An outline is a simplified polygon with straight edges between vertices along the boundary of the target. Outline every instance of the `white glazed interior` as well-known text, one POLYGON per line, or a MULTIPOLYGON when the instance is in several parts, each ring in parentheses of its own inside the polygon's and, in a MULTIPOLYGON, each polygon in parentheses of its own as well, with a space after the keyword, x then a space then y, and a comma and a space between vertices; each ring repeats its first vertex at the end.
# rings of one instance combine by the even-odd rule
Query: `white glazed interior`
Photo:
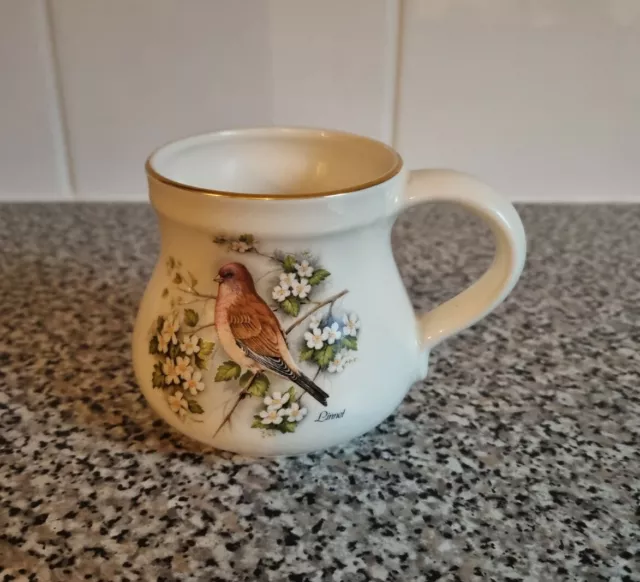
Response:
POLYGON ((387 180, 399 172, 402 166, 401 158, 393 149, 378 141, 348 133, 317 129, 275 128, 245 129, 204 134, 173 142, 159 149, 149 158, 148 169, 162 180, 189 188, 227 194, 266 196, 319 196, 362 189, 387 180))

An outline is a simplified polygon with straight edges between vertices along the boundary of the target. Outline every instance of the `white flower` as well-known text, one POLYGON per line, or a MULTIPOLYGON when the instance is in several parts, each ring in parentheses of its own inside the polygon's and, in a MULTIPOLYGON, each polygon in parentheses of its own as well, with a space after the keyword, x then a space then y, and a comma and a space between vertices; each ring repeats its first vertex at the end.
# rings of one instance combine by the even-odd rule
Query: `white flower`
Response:
POLYGON ((187 374, 191 375, 192 370, 190 358, 186 357, 182 357, 178 356, 176 360, 175 369, 176 374, 180 375, 184 379, 186 379, 187 374))
POLYGON ((282 410, 264 410, 259 413, 262 420, 260 421, 265 425, 272 424, 276 425, 280 424, 283 420, 282 414, 282 410))
POLYGON ((306 278, 302 278, 300 281, 295 283, 292 287, 292 294, 302 299, 306 297, 311 290, 311 286, 306 278))
POLYGON ((322 348, 324 344, 324 340, 323 333, 319 328, 315 328, 310 332, 305 332, 304 337, 307 347, 312 348, 318 350, 322 348))
POLYGON ((180 323, 179 318, 175 317, 169 317, 164 320, 163 326, 161 332, 160 332, 166 344, 170 343, 177 344, 178 342, 176 334, 180 327, 180 323))
POLYGON ((304 417, 307 413, 307 409, 303 407, 301 408, 297 402, 293 402, 289 408, 283 411, 283 415, 287 416, 287 420, 291 422, 300 422, 304 417))
POLYGON ((314 329, 319 327, 321 323, 322 319, 321 315, 317 313, 316 313, 311 316, 311 317, 309 321, 309 328, 313 330, 314 329))
POLYGON ((167 341, 166 341, 164 336, 160 333, 158 333, 156 337, 157 337, 158 345, 158 351, 161 353, 166 353, 168 350, 169 346, 167 341))
POLYGON ((322 339, 326 341, 330 345, 334 344, 338 340, 342 337, 342 333, 339 330, 339 326, 337 322, 335 322, 329 327, 325 327, 322 332, 322 339))
POLYGON ((191 336, 185 336, 181 345, 180 349, 188 355, 196 354, 201 350, 198 344, 199 338, 195 335, 191 336))
POLYGON ((295 273, 282 273, 280 276, 280 286, 285 289, 291 288, 297 283, 297 279, 295 273))
POLYGON ((188 402, 184 397, 182 391, 177 391, 172 395, 168 395, 167 400, 170 407, 172 411, 180 416, 181 418, 185 416, 188 409, 188 402))
POLYGON ((308 260, 303 260, 300 264, 296 263, 295 267, 300 277, 307 277, 307 278, 312 276, 314 271, 313 267, 310 266, 308 260))
POLYGON ((249 244, 243 241, 233 241, 230 247, 232 251, 235 251, 240 253, 244 253, 252 249, 252 245, 249 244))
POLYGON ((360 322, 356 314, 352 313, 352 314, 343 316, 344 327, 343 328, 343 332, 345 336, 350 335, 356 338, 358 330, 360 327, 360 322))
POLYGON ((269 395, 264 398, 264 402, 267 406, 269 411, 274 410, 278 410, 282 408, 284 404, 285 404, 289 401, 290 395, 288 392, 283 394, 280 392, 275 392, 269 395))
POLYGON ((343 349, 338 352, 330 362, 327 370, 331 373, 341 372, 344 370, 344 366, 348 363, 346 350, 343 349))
POLYGON ((202 375, 200 371, 196 370, 197 371, 189 370, 183 377, 185 381, 183 383, 183 388, 189 392, 193 395, 197 395, 197 393, 203 391, 205 387, 203 382, 201 381, 202 375))
POLYGON ((162 369, 165 376, 165 382, 168 386, 173 383, 178 384, 180 383, 179 374, 174 363, 170 358, 166 358, 165 362, 162 366, 162 369))
POLYGON ((345 364, 354 362, 357 360, 357 356, 355 351, 353 350, 344 350, 342 351, 346 351, 345 360, 345 364))
POLYGON ((276 286, 273 290, 272 295, 273 299, 281 303, 291 294, 290 290, 288 288, 284 288, 280 286, 276 286))
POLYGON ((167 317, 167 319, 170 323, 171 327, 173 328, 174 332, 178 332, 180 328, 182 321, 182 314, 178 311, 173 311, 170 316, 167 317))

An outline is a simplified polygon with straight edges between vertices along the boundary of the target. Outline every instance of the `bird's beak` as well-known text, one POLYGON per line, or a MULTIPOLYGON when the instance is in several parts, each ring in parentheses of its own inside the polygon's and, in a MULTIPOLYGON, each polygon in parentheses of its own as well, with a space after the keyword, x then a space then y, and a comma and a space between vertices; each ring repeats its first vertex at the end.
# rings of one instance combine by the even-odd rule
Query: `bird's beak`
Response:
POLYGON ((219 284, 221 284, 223 281, 222 277, 218 276, 217 275, 214 279, 214 281, 218 283, 219 284))

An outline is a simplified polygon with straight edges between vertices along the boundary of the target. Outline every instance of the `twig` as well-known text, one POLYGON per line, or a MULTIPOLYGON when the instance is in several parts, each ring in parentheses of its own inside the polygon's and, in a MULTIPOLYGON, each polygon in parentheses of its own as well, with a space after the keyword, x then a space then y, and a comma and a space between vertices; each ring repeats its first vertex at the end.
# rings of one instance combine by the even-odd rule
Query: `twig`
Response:
POLYGON ((241 392, 229 413, 226 415, 221 424, 216 431, 212 438, 215 438, 220 431, 227 423, 231 424, 231 417, 233 413, 239 404, 249 393, 248 391, 251 387, 258 374, 254 373, 251 379, 245 388, 241 392))
POLYGON ((275 269, 268 271, 262 275, 255 281, 256 283, 260 281, 267 276, 276 272, 280 270, 278 267, 277 269, 275 269))
POLYGON ((178 303, 178 305, 183 306, 185 306, 208 301, 211 299, 207 298, 197 298, 192 300, 180 303, 178 303))
POLYGON ((176 289, 180 292, 204 299, 215 299, 218 297, 215 295, 202 294, 196 291, 191 288, 189 289, 184 289, 179 287, 176 289))
POLYGON ((319 303, 312 309, 302 316, 296 320, 288 327, 286 329, 284 333, 287 335, 294 329, 310 316, 317 311, 323 307, 329 304, 333 305, 338 299, 342 297, 348 293, 348 289, 346 289, 338 293, 319 303))
POLYGON ((206 324, 201 326, 194 329, 191 333, 194 334, 208 328, 213 327, 215 326, 215 322, 211 322, 213 323, 206 324))
POLYGON ((258 251, 256 247, 255 246, 248 252, 252 252, 260 256, 264 257, 280 264, 281 266, 284 262, 271 255, 266 254, 259 251, 258 251))
POLYGON ((214 433, 212 438, 215 438, 224 426, 229 422, 232 415, 242 400, 246 397, 247 393, 245 390, 242 390, 233 406, 229 412, 225 416, 222 422, 214 433))

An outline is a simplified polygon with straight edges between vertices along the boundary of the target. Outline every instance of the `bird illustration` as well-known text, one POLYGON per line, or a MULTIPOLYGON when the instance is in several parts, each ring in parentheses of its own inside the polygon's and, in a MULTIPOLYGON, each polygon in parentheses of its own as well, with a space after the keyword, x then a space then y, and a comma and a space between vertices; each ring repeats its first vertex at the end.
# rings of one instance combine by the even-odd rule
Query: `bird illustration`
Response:
POLYGON ((221 267, 215 280, 219 285, 215 310, 215 325, 221 345, 230 358, 239 365, 257 373, 267 370, 296 384, 324 406, 327 405, 328 394, 300 371, 289 352, 284 334, 277 318, 265 301, 257 294, 253 278, 245 266, 239 263, 229 263, 221 267))

